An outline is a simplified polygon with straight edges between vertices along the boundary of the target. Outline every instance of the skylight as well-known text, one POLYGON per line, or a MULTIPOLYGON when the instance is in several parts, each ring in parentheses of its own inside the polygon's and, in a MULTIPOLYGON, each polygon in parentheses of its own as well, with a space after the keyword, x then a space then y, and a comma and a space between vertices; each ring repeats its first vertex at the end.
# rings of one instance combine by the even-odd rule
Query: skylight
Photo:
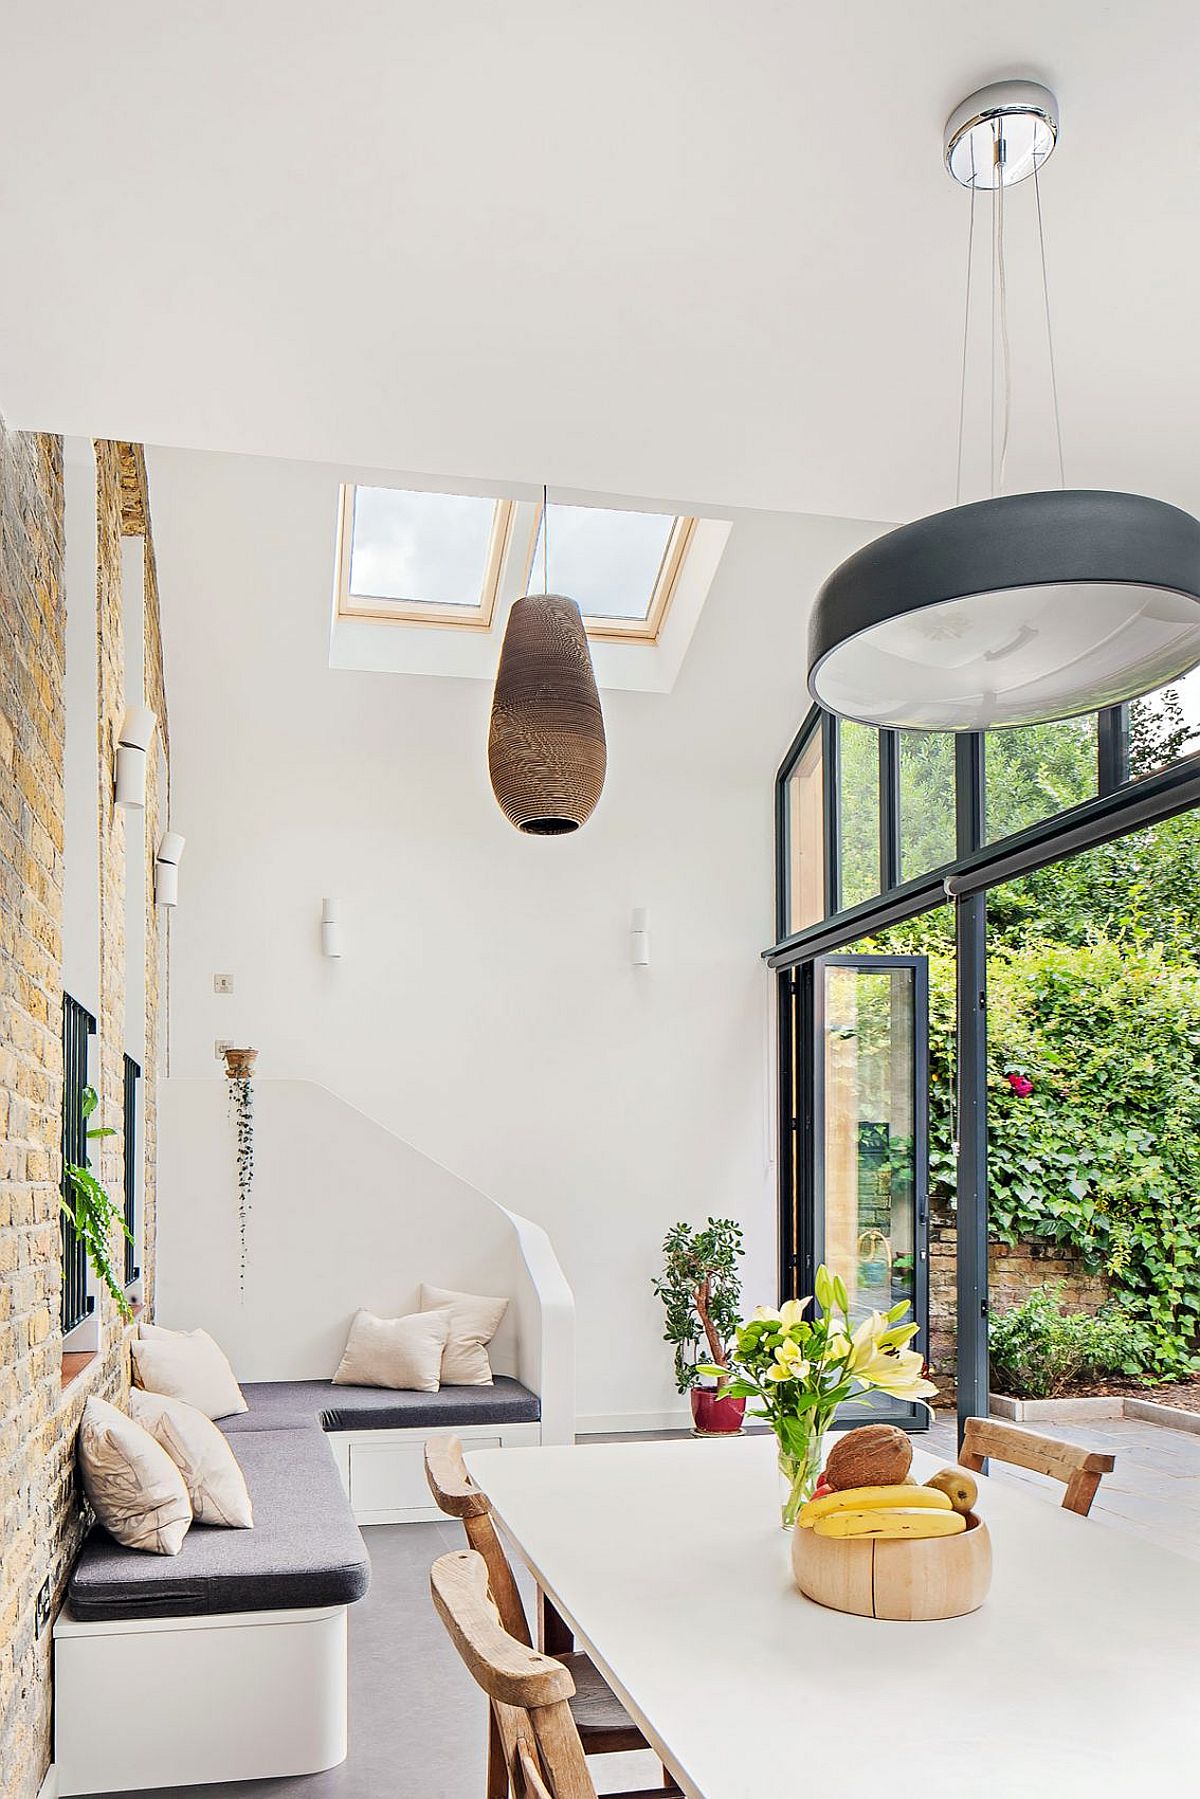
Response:
POLYGON ((490 626, 512 515, 511 502, 473 496, 362 486, 343 488, 339 569, 339 611, 351 615, 396 617, 410 622, 449 623, 490 626))
MULTIPOLYGON (((551 504, 549 508, 549 578, 550 590, 568 595, 579 604, 589 635, 630 637, 653 640, 661 627, 694 521, 666 514, 551 504)), ((526 586, 535 592, 542 588, 543 527, 540 507, 526 586)))
MULTIPOLYGON (((542 589, 544 536, 541 504, 488 497, 348 484, 342 488, 339 533, 337 608, 339 616, 488 630, 518 594, 542 589)), ((591 638, 657 644, 697 521, 665 513, 551 503, 549 510, 549 580, 551 589, 577 600, 591 638)))

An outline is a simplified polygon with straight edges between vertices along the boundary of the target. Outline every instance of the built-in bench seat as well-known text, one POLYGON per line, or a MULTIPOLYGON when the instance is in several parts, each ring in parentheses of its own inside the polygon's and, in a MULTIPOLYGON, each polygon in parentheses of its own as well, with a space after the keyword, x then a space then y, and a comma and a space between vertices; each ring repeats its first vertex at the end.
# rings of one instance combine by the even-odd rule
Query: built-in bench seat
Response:
POLYGON ((242 1390, 250 1410, 219 1421, 229 1435, 293 1426, 306 1420, 316 1420, 327 1433, 398 1429, 434 1432, 473 1426, 538 1423, 541 1415, 539 1397, 512 1377, 497 1375, 492 1386, 444 1386, 434 1393, 361 1386, 336 1386, 327 1380, 283 1381, 243 1383, 242 1390))
POLYGON ((236 1447, 258 1434, 305 1429, 314 1436, 322 1430, 357 1522, 364 1525, 403 1523, 438 1519, 424 1476, 423 1449, 427 1437, 450 1430, 473 1447, 514 1446, 541 1442, 541 1399, 513 1376, 497 1374, 492 1386, 444 1386, 436 1393, 341 1385, 317 1379, 241 1383, 249 1410, 218 1421, 236 1447))
POLYGON ((344 1472, 313 1411, 291 1415, 277 1409, 263 1428, 240 1432, 231 1445, 246 1478, 255 1516, 251 1530, 192 1525, 177 1555, 169 1557, 122 1547, 97 1525, 83 1544, 55 1630, 55 1765, 63 1796, 314 1773, 344 1760, 347 1741, 347 1611, 369 1586, 369 1559, 346 1494, 344 1472), (113 1731, 111 1720, 127 1710, 131 1693, 137 1696, 137 1730, 113 1731))
POLYGON ((178 1554, 170 1558, 122 1548, 97 1525, 83 1548, 69 1584, 68 1603, 74 1620, 154 1619, 345 1605, 363 1597, 369 1581, 369 1560, 326 1443, 316 1431, 305 1428, 242 1433, 233 1448, 248 1485, 255 1521, 250 1531, 193 1524, 178 1554))

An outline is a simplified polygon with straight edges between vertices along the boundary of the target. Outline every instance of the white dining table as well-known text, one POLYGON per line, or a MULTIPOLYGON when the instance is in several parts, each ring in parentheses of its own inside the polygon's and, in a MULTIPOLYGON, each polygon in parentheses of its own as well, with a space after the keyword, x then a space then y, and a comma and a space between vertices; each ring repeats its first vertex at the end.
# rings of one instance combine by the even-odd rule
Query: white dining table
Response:
MULTIPOLYGON (((992 1535, 995 1576, 981 1610, 958 1619, 918 1623, 883 1622, 823 1609, 793 1586, 772 1437, 752 1437, 475 1451, 466 1460, 513 1545, 691 1799, 757 1799, 791 1792, 841 1799, 896 1799, 963 1792, 992 1799, 1142 1799, 1200 1794, 1200 1565, 998 1480, 982 1480, 978 1508, 992 1535)), ((918 1448, 912 1470, 923 1481, 943 1463, 918 1448)))

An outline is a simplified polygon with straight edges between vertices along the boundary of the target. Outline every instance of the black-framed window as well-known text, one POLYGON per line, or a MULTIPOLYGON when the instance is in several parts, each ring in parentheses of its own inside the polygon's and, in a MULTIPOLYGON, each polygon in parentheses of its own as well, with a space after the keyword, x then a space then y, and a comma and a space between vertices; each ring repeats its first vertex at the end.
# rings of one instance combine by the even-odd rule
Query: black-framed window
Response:
POLYGON ((1092 804, 1133 792, 1195 757, 1200 731, 1171 710, 1173 690, 1074 720, 990 733, 937 733, 885 730, 836 720, 813 706, 778 770, 776 785, 776 948, 846 914, 869 913, 884 899, 938 886, 966 854, 1020 847, 1031 835, 1065 825, 1092 804))
POLYGON ((863 836, 844 812, 862 788, 863 745, 856 750, 858 775, 848 780, 841 726, 814 707, 777 776, 776 908, 780 939, 764 954, 779 980, 781 1291, 786 1297, 806 1254, 812 1259, 812 1196, 796 1173, 811 1165, 815 1070, 810 1046, 794 1022, 817 959, 844 951, 853 944, 953 900, 956 1022, 957 1379, 959 1420, 986 1410, 988 1393, 987 914, 989 889, 1200 806, 1200 732, 1156 695, 1087 719, 1039 728, 1041 738, 1022 732, 950 734, 932 751, 926 733, 906 747, 903 732, 877 731, 880 890, 863 901, 843 880, 846 851, 863 836), (789 873, 804 850, 785 836, 790 819, 778 801, 802 754, 822 745, 821 841, 824 855, 826 917, 797 927, 790 914, 789 873), (924 852, 903 856, 906 811, 923 831, 924 852), (934 821, 912 818, 914 806, 929 803, 934 821), (918 866, 940 852, 946 859, 923 871, 918 866), (949 771, 952 828, 945 818, 949 771))
MULTIPOLYGON (((66 1171, 67 1164, 82 1166, 87 1162, 87 1126, 83 1101, 89 1081, 89 1038, 96 1032, 96 1019, 68 994, 63 997, 63 1102, 61 1139, 63 1164, 62 1191, 69 1204, 74 1199, 66 1171)), ((61 1324, 64 1335, 79 1326, 93 1310, 94 1300, 88 1289, 88 1267, 85 1246, 65 1212, 60 1218, 62 1267, 61 1324)))
POLYGON ((138 1130, 138 1101, 141 1066, 126 1052, 124 1058, 123 1081, 123 1191, 124 1219, 127 1235, 124 1246, 124 1280, 127 1287, 138 1278, 140 1270, 137 1264, 137 1220, 139 1135, 138 1130))

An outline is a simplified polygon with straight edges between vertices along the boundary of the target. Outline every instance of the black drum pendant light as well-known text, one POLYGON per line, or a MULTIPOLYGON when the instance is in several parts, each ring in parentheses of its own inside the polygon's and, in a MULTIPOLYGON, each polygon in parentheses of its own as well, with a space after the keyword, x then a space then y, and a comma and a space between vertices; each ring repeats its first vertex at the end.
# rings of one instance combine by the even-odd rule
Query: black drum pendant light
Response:
MULTIPOLYGON (((1058 128, 1055 97, 1031 82, 1002 82, 976 93, 950 116, 944 137, 947 169, 972 195, 958 462, 960 488, 975 191, 993 194, 993 265, 1005 399, 999 449, 992 447, 992 497, 926 517, 886 534, 850 557, 828 578, 817 597, 809 636, 809 688, 817 702, 838 715, 877 726, 937 730, 975 730, 1050 721, 1118 704, 1175 680, 1200 663, 1200 521, 1154 498, 1085 489, 1003 494, 1007 445, 1008 343, 1004 259, 1005 189, 1032 175, 1041 242, 1039 168, 1055 146, 1058 128)), ((1047 299, 1046 325, 1057 432, 1058 409, 1047 299)))
POLYGON ((491 714, 488 749, 489 772, 494 795, 511 824, 527 835, 554 836, 571 833, 588 821, 601 795, 606 771, 606 743, 602 713, 588 643, 579 608, 574 600, 548 592, 548 502, 543 488, 542 532, 544 592, 518 598, 509 614, 499 662, 491 714))

